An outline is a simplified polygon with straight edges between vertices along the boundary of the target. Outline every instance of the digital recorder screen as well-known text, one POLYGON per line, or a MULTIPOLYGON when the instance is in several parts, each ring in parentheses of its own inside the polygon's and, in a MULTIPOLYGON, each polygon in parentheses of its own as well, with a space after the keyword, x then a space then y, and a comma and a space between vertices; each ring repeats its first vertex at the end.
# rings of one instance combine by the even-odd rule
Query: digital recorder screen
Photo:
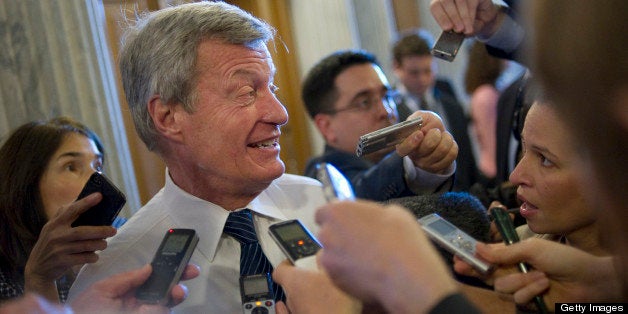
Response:
POLYGON ((177 254, 182 251, 185 247, 186 241, 188 240, 189 236, 184 234, 171 234, 164 245, 163 249, 163 253, 171 253, 177 254))

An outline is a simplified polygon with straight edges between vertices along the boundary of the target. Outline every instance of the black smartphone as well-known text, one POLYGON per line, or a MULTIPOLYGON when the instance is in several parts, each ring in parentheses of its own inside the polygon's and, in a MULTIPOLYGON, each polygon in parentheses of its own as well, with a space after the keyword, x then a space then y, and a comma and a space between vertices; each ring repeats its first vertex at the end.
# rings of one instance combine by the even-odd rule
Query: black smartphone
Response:
POLYGON ((94 226, 100 226, 111 225, 126 202, 126 198, 124 194, 106 177, 102 173, 94 172, 90 177, 77 199, 81 199, 95 192, 100 192, 103 196, 100 202, 84 212, 72 223, 72 227, 87 225, 94 226))
POLYGON ((318 269, 316 261, 316 254, 322 246, 318 241, 300 221, 296 219, 276 223, 269 226, 269 232, 271 236, 283 252, 295 266, 311 269, 318 269))
POLYGON ((199 240, 199 238, 194 229, 169 229, 163 239, 151 263, 153 269, 151 275, 143 285, 139 287, 136 293, 136 297, 145 303, 165 305, 169 299, 169 294, 172 287, 178 283, 190 259, 199 240))

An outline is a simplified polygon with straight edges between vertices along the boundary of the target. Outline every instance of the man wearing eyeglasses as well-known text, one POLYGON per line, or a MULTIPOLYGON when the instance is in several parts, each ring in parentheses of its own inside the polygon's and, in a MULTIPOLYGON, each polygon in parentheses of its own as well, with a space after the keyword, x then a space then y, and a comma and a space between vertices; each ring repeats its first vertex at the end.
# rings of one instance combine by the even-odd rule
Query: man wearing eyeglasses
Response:
POLYGON ((396 146, 361 157, 356 157, 355 150, 360 136, 391 125, 398 122, 396 106, 393 100, 393 92, 375 56, 363 50, 347 50, 335 52, 319 61, 307 74, 302 87, 302 97, 309 114, 326 142, 323 154, 309 160, 305 172, 306 176, 315 177, 317 163, 325 162, 332 164, 350 180, 357 197, 381 201, 394 198, 445 191, 451 188, 456 166, 455 162, 458 152, 458 146, 450 133, 446 131, 439 116, 429 111, 417 111, 407 119, 422 116, 424 126, 396 146))

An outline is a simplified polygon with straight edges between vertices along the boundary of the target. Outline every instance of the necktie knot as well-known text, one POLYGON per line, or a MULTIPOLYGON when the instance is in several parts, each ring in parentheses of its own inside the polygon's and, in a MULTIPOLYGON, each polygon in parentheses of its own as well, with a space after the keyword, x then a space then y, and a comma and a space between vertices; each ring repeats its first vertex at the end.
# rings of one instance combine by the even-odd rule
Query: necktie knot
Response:
POLYGON ((246 209, 236 212, 231 212, 228 217, 223 232, 231 236, 235 239, 242 244, 246 244, 258 241, 257 238, 250 210, 246 209))
POLYGON ((430 105, 427 100, 424 94, 421 94, 419 98, 419 105, 420 109, 425 110, 431 110, 430 107, 430 105))

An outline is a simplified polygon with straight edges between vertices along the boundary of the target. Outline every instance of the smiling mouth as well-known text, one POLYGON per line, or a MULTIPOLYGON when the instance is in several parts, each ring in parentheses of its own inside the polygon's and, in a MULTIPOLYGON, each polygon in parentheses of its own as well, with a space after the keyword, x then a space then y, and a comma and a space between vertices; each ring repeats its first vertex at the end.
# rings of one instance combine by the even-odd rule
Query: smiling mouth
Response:
POLYGON ((272 140, 268 140, 250 144, 248 145, 249 147, 258 148, 273 148, 277 146, 278 144, 278 143, 277 139, 270 139, 272 140))

